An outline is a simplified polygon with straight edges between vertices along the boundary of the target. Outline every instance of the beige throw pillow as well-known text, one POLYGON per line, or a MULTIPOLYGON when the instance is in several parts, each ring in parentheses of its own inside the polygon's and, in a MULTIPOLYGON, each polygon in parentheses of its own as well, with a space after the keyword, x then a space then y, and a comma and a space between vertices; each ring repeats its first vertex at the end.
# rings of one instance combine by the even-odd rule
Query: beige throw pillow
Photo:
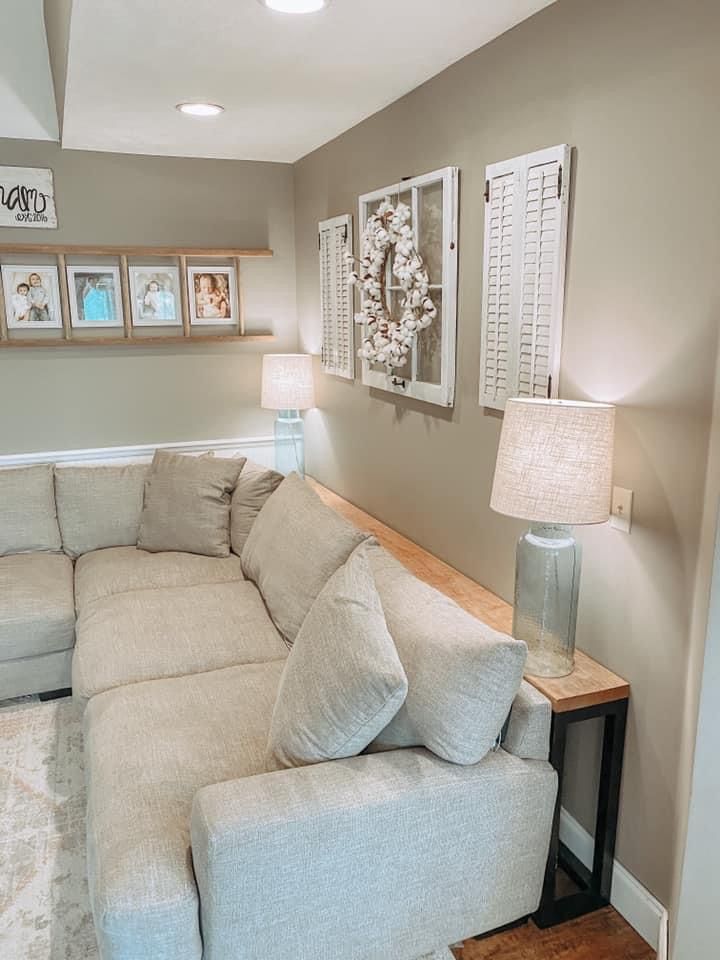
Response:
POLYGON ((61 550, 61 538, 57 520, 53 476, 53 464, 44 464, 35 466, 0 470, 0 556, 31 552, 61 550))
POLYGON ((241 472, 231 502, 231 546, 234 553, 240 556, 253 524, 265 502, 284 479, 282 474, 248 460, 241 472))
POLYGON ((235 459, 196 457, 157 451, 153 460, 150 474, 145 486, 145 495, 137 544, 139 548, 152 552, 177 551, 216 557, 227 557, 230 551, 230 497, 245 461, 244 457, 235 459))
POLYGON ((407 693, 407 679, 387 627, 364 547, 360 546, 332 576, 313 604, 298 634, 284 669, 272 718, 268 744, 268 767, 295 767, 359 754, 397 713, 407 693))
POLYGON ((333 573, 345 562, 356 547, 368 537, 326 506, 305 482, 296 473, 291 473, 267 500, 254 523, 244 546, 241 557, 244 575, 259 588, 274 624, 291 644, 314 601, 333 573))

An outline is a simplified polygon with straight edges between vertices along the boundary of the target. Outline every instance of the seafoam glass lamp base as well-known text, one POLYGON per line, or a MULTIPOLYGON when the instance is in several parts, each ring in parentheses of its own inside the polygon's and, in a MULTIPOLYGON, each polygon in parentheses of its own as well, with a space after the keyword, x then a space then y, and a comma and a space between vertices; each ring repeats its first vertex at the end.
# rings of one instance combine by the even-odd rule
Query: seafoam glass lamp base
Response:
POLYGON ((304 427, 302 418, 298 410, 279 410, 274 428, 275 444, 275 466, 277 471, 285 475, 294 471, 304 478, 305 474, 304 441, 304 427))
POLYGON ((541 677, 562 677, 571 673, 574 666, 575 636, 581 563, 581 545, 572 537, 571 527, 564 525, 535 523, 520 539, 517 546, 513 630, 514 637, 525 641, 528 647, 528 657, 525 673, 541 677))

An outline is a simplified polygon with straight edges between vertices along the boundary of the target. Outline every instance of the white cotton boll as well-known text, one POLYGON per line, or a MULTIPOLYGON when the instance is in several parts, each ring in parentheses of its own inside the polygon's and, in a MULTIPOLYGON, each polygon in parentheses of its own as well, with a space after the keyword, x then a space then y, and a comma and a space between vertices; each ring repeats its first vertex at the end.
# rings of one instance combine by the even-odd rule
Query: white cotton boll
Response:
POLYGON ((379 352, 376 358, 378 363, 385 363, 386 361, 386 354, 383 352, 379 352))
POLYGON ((416 330, 417 326, 417 321, 414 319, 406 321, 406 325, 407 329, 413 332, 416 330))

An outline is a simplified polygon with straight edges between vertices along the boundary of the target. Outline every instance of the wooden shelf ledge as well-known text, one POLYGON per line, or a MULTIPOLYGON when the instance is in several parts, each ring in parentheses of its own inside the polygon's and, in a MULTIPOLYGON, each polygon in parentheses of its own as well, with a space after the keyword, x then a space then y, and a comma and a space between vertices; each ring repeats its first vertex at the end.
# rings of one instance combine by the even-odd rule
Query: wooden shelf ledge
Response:
POLYGON ((213 248, 154 246, 127 246, 47 244, 29 244, 1 243, 0 254, 30 254, 99 256, 156 257, 181 257, 212 259, 249 258, 265 258, 273 256, 273 250, 268 248, 213 248))
POLYGON ((271 334, 249 335, 227 335, 169 336, 125 337, 58 339, 43 338, 33 339, 16 339, 0 340, 0 349, 38 347, 45 348, 56 347, 114 346, 121 345, 132 346, 207 343, 227 343, 272 342, 277 338, 271 334))

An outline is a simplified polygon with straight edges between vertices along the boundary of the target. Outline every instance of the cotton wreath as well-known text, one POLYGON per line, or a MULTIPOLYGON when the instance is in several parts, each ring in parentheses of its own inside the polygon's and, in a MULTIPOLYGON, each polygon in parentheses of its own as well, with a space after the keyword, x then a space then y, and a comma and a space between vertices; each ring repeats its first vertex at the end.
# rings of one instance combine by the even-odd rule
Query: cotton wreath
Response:
MULTIPOLYGON (((389 371, 405 364, 418 331, 430 326, 437 315, 437 309, 429 294, 429 276, 423 261, 415 246, 413 232, 409 222, 412 215, 409 207, 401 201, 394 207, 389 198, 385 198, 376 211, 369 217, 361 239, 361 255, 358 268, 352 269, 348 282, 359 287, 361 294, 361 306, 355 320, 365 325, 366 336, 357 354, 370 361, 385 364, 389 371), (386 306, 385 291, 386 262, 393 246, 395 251, 392 267, 392 273, 405 295, 401 304, 402 312, 399 320, 391 317, 386 306)), ((353 267, 355 262, 351 254, 347 256, 353 267)))

